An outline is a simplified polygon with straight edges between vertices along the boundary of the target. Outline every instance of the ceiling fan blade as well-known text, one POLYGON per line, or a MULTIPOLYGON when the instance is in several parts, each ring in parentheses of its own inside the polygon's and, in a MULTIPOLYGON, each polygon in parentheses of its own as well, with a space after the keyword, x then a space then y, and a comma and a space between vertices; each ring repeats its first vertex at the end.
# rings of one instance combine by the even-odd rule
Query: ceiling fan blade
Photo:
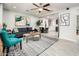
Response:
POLYGON ((50 5, 49 3, 48 3, 43 6, 44 7, 46 7, 50 5))
POLYGON ((35 5, 36 7, 40 7, 34 3, 32 4, 35 5))
POLYGON ((49 9, 43 8, 43 10, 50 11, 49 9))
POLYGON ((34 9, 29 9, 31 10, 35 10, 39 8, 32 8, 34 9))

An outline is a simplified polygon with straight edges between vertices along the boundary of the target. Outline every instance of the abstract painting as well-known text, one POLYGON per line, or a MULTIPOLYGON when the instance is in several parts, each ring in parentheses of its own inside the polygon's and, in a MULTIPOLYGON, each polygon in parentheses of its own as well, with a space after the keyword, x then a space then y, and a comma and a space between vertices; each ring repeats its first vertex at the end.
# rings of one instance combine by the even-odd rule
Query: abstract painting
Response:
POLYGON ((68 13, 64 13, 66 14, 61 14, 60 17, 60 25, 65 26, 69 26, 70 24, 70 14, 68 13))
POLYGON ((26 16, 17 16, 19 15, 15 16, 15 25, 18 26, 23 26, 27 25, 28 21, 26 16))

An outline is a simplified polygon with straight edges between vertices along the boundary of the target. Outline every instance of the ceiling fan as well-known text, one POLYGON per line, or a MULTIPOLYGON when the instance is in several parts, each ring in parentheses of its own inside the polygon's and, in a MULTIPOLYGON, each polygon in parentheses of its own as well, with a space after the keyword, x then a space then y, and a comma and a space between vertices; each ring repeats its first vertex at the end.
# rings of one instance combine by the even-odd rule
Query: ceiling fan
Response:
POLYGON ((38 5, 34 3, 32 3, 33 5, 37 7, 38 8, 34 8, 30 10, 38 10, 40 14, 43 10, 47 11, 51 11, 47 8, 46 7, 51 5, 48 3, 44 5, 42 4, 44 3, 39 3, 39 5, 38 5))

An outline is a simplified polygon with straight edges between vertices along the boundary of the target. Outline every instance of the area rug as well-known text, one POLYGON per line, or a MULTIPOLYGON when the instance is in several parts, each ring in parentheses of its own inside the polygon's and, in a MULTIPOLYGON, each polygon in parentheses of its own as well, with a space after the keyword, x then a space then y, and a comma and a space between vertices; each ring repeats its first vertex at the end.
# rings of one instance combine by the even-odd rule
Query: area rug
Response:
MULTIPOLYGON (((16 48, 12 47, 11 46, 10 51, 8 55, 11 56, 38 56, 46 50, 51 46, 59 40, 55 38, 51 38, 43 36, 42 35, 41 39, 37 40, 39 41, 28 40, 28 42, 27 44, 25 39, 24 41, 23 38, 21 39, 23 40, 22 43, 22 49, 21 51, 18 43, 16 46, 16 48)), ((6 53, 3 54, 6 55, 6 53)))

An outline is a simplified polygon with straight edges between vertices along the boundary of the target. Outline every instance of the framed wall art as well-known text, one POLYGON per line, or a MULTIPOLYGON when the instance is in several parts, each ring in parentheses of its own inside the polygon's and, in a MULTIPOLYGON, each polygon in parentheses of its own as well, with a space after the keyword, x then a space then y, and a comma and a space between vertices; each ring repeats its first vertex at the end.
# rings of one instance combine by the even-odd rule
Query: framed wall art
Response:
POLYGON ((60 17, 60 25, 63 26, 69 26, 70 24, 70 14, 68 13, 64 13, 66 14, 61 14, 60 17))
POLYGON ((16 15, 15 18, 15 25, 18 26, 28 26, 28 20, 26 16, 22 16, 16 15))

